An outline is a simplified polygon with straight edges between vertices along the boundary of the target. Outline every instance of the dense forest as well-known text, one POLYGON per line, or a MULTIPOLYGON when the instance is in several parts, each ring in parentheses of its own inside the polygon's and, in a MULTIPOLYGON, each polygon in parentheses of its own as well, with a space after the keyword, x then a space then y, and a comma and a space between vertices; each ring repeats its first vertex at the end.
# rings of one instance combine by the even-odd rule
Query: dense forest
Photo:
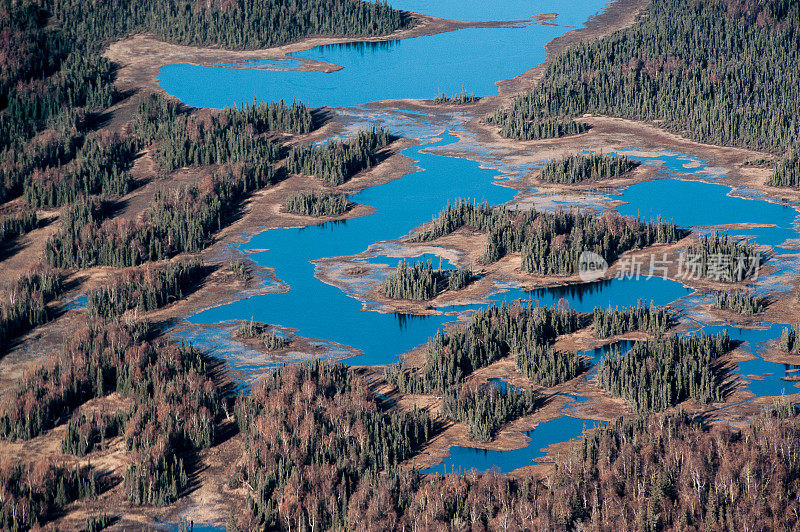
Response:
POLYGON ((482 260, 487 263, 495 262, 508 254, 517 252, 521 254, 523 271, 541 275, 571 275, 578 271, 580 253, 586 251, 595 252, 612 264, 624 251, 646 247, 658 243, 674 242, 686 234, 674 224, 658 220, 646 223, 638 219, 620 216, 616 211, 608 211, 599 216, 580 212, 576 210, 551 212, 511 210, 503 206, 495 207, 460 202, 444 209, 439 216, 412 237, 416 241, 429 241, 450 233, 463 226, 470 226, 488 233, 487 242, 482 255, 482 260))
POLYGON ((522 140, 533 140, 555 138, 583 133, 590 129, 588 124, 568 119, 558 118, 546 118, 542 117, 533 119, 523 118, 516 114, 513 118, 506 118, 504 112, 500 111, 495 115, 486 118, 491 123, 496 123, 501 126, 500 131, 503 136, 516 138, 522 140))
POLYGON ((448 270, 444 269, 434 269, 430 260, 425 263, 418 261, 411 265, 404 261, 399 262, 394 273, 385 279, 381 287, 382 293, 391 299, 430 300, 446 290, 457 291, 467 286, 474 278, 471 270, 467 269, 448 270))
POLYGON ((800 81, 800 4, 783 0, 748 2, 736 0, 652 0, 640 22, 600 40, 578 43, 548 62, 542 81, 528 93, 515 99, 510 108, 499 112, 492 119, 508 137, 525 138, 526 123, 550 117, 573 117, 586 113, 665 121, 666 127, 703 142, 785 151, 800 141, 800 100, 791 96, 800 81))
POLYGON ((288 212, 310 216, 320 217, 325 216, 337 216, 343 214, 349 210, 352 205, 345 194, 336 194, 313 191, 309 192, 300 192, 290 195, 287 199, 284 206, 288 212))
POLYGON ((800 336, 798 336, 798 326, 791 326, 789 327, 784 327, 782 330, 781 336, 778 343, 780 349, 790 353, 800 353, 800 336))
POLYGON ((640 164, 624 156, 610 156, 602 154, 593 153, 589 155, 579 154, 565 157, 559 160, 549 161, 542 169, 539 178, 544 181, 562 184, 574 184, 589 180, 608 179, 620 176, 633 169, 640 164))
POLYGON ((87 311, 90 317, 109 320, 120 317, 128 310, 135 309, 140 312, 145 312, 162 307, 173 301, 180 299, 206 274, 207 268, 200 259, 170 262, 161 267, 147 265, 137 269, 127 270, 114 277, 113 281, 102 287, 87 292, 87 311))
POLYGON ((4 245, 16 238, 38 227, 39 225, 39 219, 35 210, 26 210, 22 211, 0 217, 0 245, 4 245))
POLYGON ((598 383, 612 394, 626 399, 636 411, 660 411, 675 405, 691 397, 701 404, 722 400, 721 371, 717 359, 731 349, 732 343, 726 332, 711 336, 704 335, 683 337, 675 335, 654 340, 636 342, 626 354, 615 353, 603 358, 598 369, 598 383))
POLYGON ((240 166, 225 167, 197 185, 170 190, 158 189, 151 205, 140 220, 104 219, 107 210, 95 199, 81 199, 72 204, 62 217, 62 229, 48 240, 45 251, 46 261, 53 266, 85 268, 100 265, 119 267, 135 266, 145 262, 166 259, 179 253, 200 251, 210 244, 212 235, 224 226, 228 218, 248 195, 272 182, 272 171, 264 175, 250 172, 240 166))
POLYGON ((216 46, 250 49, 264 48, 294 41, 307 36, 322 35, 372 36, 388 34, 409 24, 411 20, 401 12, 392 9, 384 3, 355 0, 215 0, 200 2, 193 0, 115 0, 87 3, 76 0, 44 0, 44 4, 54 13, 56 22, 69 34, 79 36, 85 41, 101 43, 135 33, 150 33, 162 40, 179 44, 216 46))
POLYGON ((606 338, 631 331, 640 330, 655 333, 662 333, 669 329, 674 323, 670 310, 654 307, 641 302, 634 307, 630 308, 610 308, 603 310, 595 307, 593 322, 594 335, 598 338, 606 338))
POLYGON ((360 171, 373 167, 379 162, 378 150, 390 144, 396 138, 381 128, 372 128, 360 131, 351 138, 343 140, 331 140, 319 145, 297 147, 291 149, 285 161, 286 168, 290 173, 310 175, 323 180, 329 184, 335 186, 341 185, 360 171))

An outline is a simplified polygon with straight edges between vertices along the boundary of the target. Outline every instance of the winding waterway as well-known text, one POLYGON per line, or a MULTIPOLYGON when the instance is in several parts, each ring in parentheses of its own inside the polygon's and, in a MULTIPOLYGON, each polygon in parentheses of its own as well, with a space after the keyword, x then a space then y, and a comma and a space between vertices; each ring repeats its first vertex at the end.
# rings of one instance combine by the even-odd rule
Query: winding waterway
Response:
MULTIPOLYGON (((540 13, 559 12, 554 25, 528 24, 515 27, 468 29, 376 45, 324 46, 294 55, 344 67, 331 73, 291 70, 296 60, 269 65, 276 70, 264 70, 255 62, 232 67, 163 66, 158 77, 162 87, 189 105, 219 108, 253 100, 300 100, 311 106, 360 106, 339 112, 364 122, 376 117, 393 132, 420 143, 403 151, 420 170, 354 195, 351 201, 376 207, 373 215, 300 229, 271 229, 258 234, 238 248, 257 264, 274 269, 278 281, 269 292, 193 315, 189 321, 196 326, 251 319, 297 330, 298 335, 349 346, 361 353, 342 362, 358 366, 395 363, 399 355, 425 342, 446 323, 480 305, 524 299, 548 306, 563 300, 579 312, 599 307, 632 305, 641 300, 661 305, 696 296, 678 282, 661 279, 616 279, 583 286, 529 292, 513 285, 499 285, 488 300, 465 306, 442 308, 438 314, 409 318, 373 311, 353 295, 322 281, 317 276, 318 259, 366 254, 355 260, 393 265, 382 242, 397 239, 433 217, 449 202, 461 199, 500 204, 519 198, 518 191, 505 185, 512 176, 482 162, 442 154, 466 135, 463 117, 456 113, 446 122, 403 109, 374 111, 359 105, 386 99, 430 98, 442 91, 452 94, 464 90, 480 95, 496 94, 495 82, 518 75, 544 60, 544 44, 583 22, 603 7, 605 0, 573 2, 527 2, 517 0, 501 3, 443 1, 434 7, 416 0, 395 0, 392 6, 460 20, 522 20, 540 13)), ((636 159, 659 168, 661 178, 637 184, 620 191, 602 191, 594 208, 603 210, 602 200, 622 201, 619 213, 671 219, 685 227, 749 222, 769 226, 739 232, 774 248, 777 254, 790 252, 778 246, 798 235, 795 227, 796 209, 750 194, 747 198, 735 196, 730 188, 714 182, 718 177, 701 161, 687 154, 671 152, 637 153, 636 159), (703 207, 698 210, 696 198, 702 198, 703 207)), ((463 447, 453 448, 447 461, 429 471, 476 468, 508 471, 531 463, 545 446, 580 435, 585 421, 568 415, 541 425, 529 434, 531 445, 518 451, 480 451, 463 447)), ((755 359, 739 365, 738 370, 756 396, 779 394, 792 385, 783 379, 796 369, 766 362, 760 356, 762 344, 780 334, 780 325, 767 325, 758 330, 727 327, 733 337, 749 343, 755 359)))

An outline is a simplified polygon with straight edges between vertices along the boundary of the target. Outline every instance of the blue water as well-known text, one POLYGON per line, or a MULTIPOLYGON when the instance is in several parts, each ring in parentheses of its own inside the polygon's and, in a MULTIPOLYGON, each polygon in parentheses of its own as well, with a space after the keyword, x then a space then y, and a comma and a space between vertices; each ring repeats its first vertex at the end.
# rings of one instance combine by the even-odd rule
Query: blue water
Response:
MULTIPOLYGON (((219 108, 254 100, 300 100, 311 106, 349 106, 388 99, 433 97, 440 92, 455 94, 465 90, 479 96, 496 94, 495 82, 516 76, 544 60, 544 43, 582 23, 604 6, 605 0, 564 3, 516 0, 500 3, 447 0, 428 5, 418 0, 394 0, 394 7, 460 20, 520 20, 538 13, 559 12, 558 26, 530 25, 515 28, 471 29, 374 45, 324 46, 300 53, 285 61, 236 64, 237 68, 167 65, 160 70, 159 81, 166 91, 190 105, 219 108), (255 67, 298 68, 302 57, 345 67, 334 73, 281 70, 259 70, 255 67)), ((402 153, 419 161, 423 170, 352 196, 352 201, 376 207, 375 215, 300 229, 273 229, 257 235, 241 248, 268 250, 247 255, 261 265, 273 268, 286 292, 257 296, 200 313, 189 320, 198 325, 250 319, 296 329, 299 335, 348 345, 364 353, 344 361, 350 364, 384 364, 397 361, 398 355, 423 343, 453 317, 444 315, 418 316, 383 314, 365 309, 364 303, 315 277, 314 259, 360 254, 376 243, 399 238, 437 214, 448 202, 463 199, 499 204, 511 201, 516 191, 497 185, 504 174, 480 167, 479 163, 425 151, 453 144, 458 138, 445 132, 437 137, 419 133, 419 128, 431 128, 422 114, 398 109, 395 116, 410 116, 419 122, 395 132, 422 142, 402 153)), ((617 208, 620 213, 672 220, 685 227, 747 222, 773 224, 777 227, 735 232, 775 247, 796 236, 794 209, 764 201, 730 196, 731 188, 698 180, 715 178, 702 161, 680 153, 661 153, 653 157, 634 157, 647 164, 661 164, 671 177, 632 185, 613 198, 627 202, 617 208)), ((657 278, 610 280, 587 285, 530 291, 507 285, 489 298, 493 303, 527 299, 542 305, 563 304, 581 312, 599 307, 636 305, 640 300, 660 306, 691 293, 677 282, 657 278)), ((442 472, 447 468, 509 471, 532 463, 549 444, 580 436, 586 420, 565 416, 540 425, 526 433, 532 440, 526 448, 502 453, 455 446, 446 462, 425 472, 442 472)), ((755 395, 777 395, 793 386, 779 377, 793 375, 793 367, 765 362, 760 356, 760 345, 780 335, 780 325, 762 331, 728 328, 732 338, 747 341, 756 359, 738 364, 735 373, 762 375, 747 386, 755 395)), ((378 253, 366 262, 393 265, 399 261, 378 253)), ((606 349, 586 353, 598 364, 606 349)), ((439 309, 444 311, 468 311, 481 305, 439 309)), ((631 344, 619 344, 623 353, 631 344)))
MULTIPOLYGON (((286 70, 281 71, 174 64, 161 67, 157 80, 165 91, 191 106, 219 108, 257 101, 297 99, 312 107, 327 106, 351 106, 380 100, 410 98, 432 98, 441 92, 455 94, 465 90, 479 96, 497 94, 495 83, 521 74, 545 60, 545 43, 579 25, 604 7, 605 0, 572 1, 565 3, 552 1, 530 3, 533 12, 527 15, 512 2, 495 16, 519 14, 512 18, 529 16, 537 12, 562 12, 559 22, 565 26, 531 24, 524 27, 467 29, 384 43, 321 46, 289 56, 330 63, 344 67, 334 72, 286 70)), ((451 0, 447 11, 459 9, 463 16, 489 14, 494 5, 475 1, 460 6, 451 0)), ((264 66, 275 67, 274 61, 267 61, 264 66)))
MULTIPOLYGON (((447 145, 456 141, 456 137, 446 133, 436 140, 405 150, 404 154, 419 160, 418 165, 425 171, 412 173, 384 185, 370 188, 352 197, 353 201, 377 207, 374 215, 349 220, 344 224, 325 224, 302 229, 276 229, 265 231, 246 243, 245 248, 268 250, 249 255, 260 264, 275 268, 277 277, 291 289, 287 292, 253 297, 197 314, 189 320, 198 324, 210 324, 233 319, 258 321, 298 329, 301 336, 329 340, 361 350, 363 355, 345 360, 348 364, 368 365, 394 363, 399 355, 423 343, 452 318, 443 314, 399 320, 396 315, 365 311, 361 302, 314 277, 314 266, 310 261, 326 257, 345 256, 363 252, 373 243, 400 237, 428 220, 448 203, 458 198, 500 204, 511 200, 516 192, 512 189, 496 185, 497 172, 481 168, 478 162, 428 153, 425 148, 447 145)), ((531 292, 512 287, 490 299, 494 302, 510 302, 518 299, 533 300, 544 306, 556 305, 563 298, 572 309, 591 312, 596 306, 635 305, 640 299, 660 305, 668 303, 689 293, 680 283, 659 278, 646 280, 625 279, 591 284, 584 287, 568 287, 531 292)))
POLYGON ((775 224, 776 228, 763 228, 732 231, 731 234, 753 236, 759 243, 777 247, 788 239, 797 237, 797 232, 793 225, 798 214, 794 208, 758 199, 746 199, 729 195, 732 189, 720 184, 674 179, 659 179, 635 184, 624 190, 620 196, 615 198, 628 203, 617 208, 619 212, 625 215, 638 215, 649 219, 660 215, 664 220, 671 220, 682 226, 699 226, 744 223, 775 224))
POLYGON ((554 443, 580 437, 585 429, 590 429, 606 425, 605 422, 577 418, 569 416, 563 416, 550 421, 538 424, 534 429, 523 433, 531 440, 527 446, 517 450, 505 451, 488 450, 471 447, 454 446, 449 449, 450 454, 442 463, 421 472, 426 474, 433 473, 465 472, 473 469, 482 472, 492 470, 506 473, 525 466, 533 465, 535 459, 545 456, 543 449, 554 443))

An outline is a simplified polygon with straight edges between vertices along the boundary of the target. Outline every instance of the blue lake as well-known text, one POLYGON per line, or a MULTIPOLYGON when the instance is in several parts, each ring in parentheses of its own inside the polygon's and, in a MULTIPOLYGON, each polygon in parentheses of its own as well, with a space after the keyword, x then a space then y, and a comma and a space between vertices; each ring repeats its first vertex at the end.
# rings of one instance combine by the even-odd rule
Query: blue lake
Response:
MULTIPOLYGON (((334 72, 286 70, 261 70, 253 68, 204 67, 187 64, 165 65, 159 72, 158 81, 165 91, 192 106, 218 108, 265 100, 299 100, 312 107, 327 106, 350 106, 381 100, 411 98, 433 98, 441 92, 455 94, 465 90, 479 96, 497 94, 496 82, 522 74, 545 59, 545 44, 583 22, 603 8, 606 0, 588 0, 579 2, 535 2, 521 10, 522 2, 513 2, 493 16, 504 18, 524 18, 536 13, 560 11, 559 26, 532 24, 519 28, 493 28, 465 29, 435 35, 374 44, 358 43, 322 46, 289 56, 336 64, 344 68, 334 72)), ((488 14, 496 4, 469 2, 461 6, 451 1, 446 11, 459 10, 467 20, 472 15, 488 14)), ((417 7, 428 13, 422 6, 398 4, 400 8, 417 7)), ((263 64, 273 69, 277 66, 273 60, 263 64)), ((286 68, 297 69, 300 61, 296 61, 286 68)), ((257 66, 257 61, 248 65, 257 66)))

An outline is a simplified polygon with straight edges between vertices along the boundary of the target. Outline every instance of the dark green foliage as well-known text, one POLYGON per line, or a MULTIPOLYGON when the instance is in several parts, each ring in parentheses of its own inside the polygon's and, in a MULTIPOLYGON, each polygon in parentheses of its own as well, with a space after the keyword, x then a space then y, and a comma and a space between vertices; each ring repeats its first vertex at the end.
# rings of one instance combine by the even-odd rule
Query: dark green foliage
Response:
POLYGON ((103 214, 98 204, 88 200, 80 200, 73 204, 63 217, 61 231, 47 241, 45 255, 48 263, 62 267, 86 268, 99 265, 126 267, 167 258, 179 253, 200 251, 209 245, 212 234, 222 228, 226 219, 246 196, 272 182, 273 175, 270 169, 265 175, 239 168, 229 168, 216 173, 198 186, 180 188, 170 191, 157 190, 152 206, 147 210, 143 219, 135 222, 119 219, 102 222, 103 214))
POLYGON ((58 167, 51 167, 41 171, 34 171, 30 179, 25 182, 24 193, 27 203, 33 207, 56 207, 74 202, 78 197, 97 194, 120 196, 127 194, 132 187, 132 179, 128 171, 132 164, 132 160, 137 150, 136 143, 133 139, 121 139, 114 135, 96 135, 86 139, 73 160, 68 164, 58 167))
POLYGON ((249 396, 238 398, 235 409, 237 423, 245 439, 244 464, 237 467, 237 480, 248 486, 248 528, 272 529, 281 527, 285 520, 294 527, 309 528, 314 523, 324 529, 353 528, 345 525, 351 498, 359 486, 387 476, 391 478, 398 474, 398 465, 411 456, 413 451, 428 438, 431 431, 431 421, 426 413, 416 410, 405 412, 398 409, 385 412, 379 408, 367 383, 348 367, 317 363, 289 366, 268 373, 262 381, 254 385, 249 396), (311 502, 308 497, 312 493, 325 494, 311 502))
POLYGON ((92 318, 114 319, 119 317, 128 310, 135 309, 141 313, 160 308, 175 300, 182 299, 185 293, 193 287, 206 273, 206 268, 201 259, 193 259, 185 261, 170 262, 162 267, 146 266, 133 270, 128 270, 116 275, 111 283, 87 293, 87 311, 92 318))
POLYGON ((672 336, 655 340, 638 342, 625 355, 615 354, 603 358, 598 370, 598 383, 612 394, 626 399, 636 411, 660 411, 676 405, 690 397, 703 404, 721 400, 723 395, 717 363, 717 359, 731 349, 732 345, 727 333, 720 333, 714 336, 699 335, 686 337, 672 336))
POLYGON ((45 523, 57 511, 62 509, 71 502, 81 498, 96 496, 97 492, 94 475, 89 467, 80 468, 53 464, 44 460, 35 464, 5 463, 0 468, 0 491, 3 495, 0 499, 0 528, 11 531, 26 530, 45 523))
POLYGON ((319 217, 322 216, 337 216, 345 213, 351 208, 351 204, 345 194, 335 194, 313 191, 293 194, 286 200, 285 207, 288 212, 299 214, 319 217))
POLYGON ((503 136, 515 138, 522 140, 533 140, 555 138, 583 133, 591 129, 588 124, 569 119, 549 118, 540 117, 533 119, 523 119, 511 120, 507 118, 504 111, 499 111, 494 115, 486 118, 489 123, 496 123, 501 125, 500 131, 503 136))
POLYGON ((93 451, 96 447, 102 449, 106 448, 106 440, 120 435, 130 415, 124 413, 108 414, 95 412, 88 416, 81 414, 70 419, 61 446, 62 453, 71 454, 82 457, 93 451))
POLYGON ((773 186, 791 186, 795 187, 800 186, 800 150, 795 148, 783 158, 782 158, 774 172, 767 183, 773 186))
POLYGON ((757 276, 761 260, 761 256, 753 244, 743 241, 736 241, 725 235, 714 234, 709 236, 701 236, 697 244, 687 248, 685 265, 687 277, 704 278, 720 282, 739 282, 751 276, 757 276))
POLYGON ((307 36, 318 35, 375 36, 390 33, 407 25, 410 21, 403 13, 393 10, 386 4, 356 0, 297 0, 288 2, 276 0, 215 0, 199 3, 188 0, 111 0, 87 3, 79 0, 46 0, 45 5, 54 6, 55 21, 69 34, 83 42, 104 43, 130 34, 149 33, 162 40, 185 45, 208 45, 242 49, 259 49, 295 41, 307 36))
POLYGON ((459 269, 448 271, 447 283, 447 289, 451 291, 456 291, 464 288, 472 282, 475 278, 472 272, 469 268, 459 268, 459 269))
POLYGON ((589 365, 581 356, 575 353, 559 352, 550 345, 533 341, 517 347, 515 351, 517 369, 535 383, 546 387, 550 387, 571 380, 588 369, 589 365))
POLYGON ((161 96, 153 95, 141 104, 132 128, 146 141, 155 141, 153 157, 162 169, 168 172, 185 166, 242 163, 252 172, 264 174, 278 157, 278 145, 263 136, 273 128, 291 124, 301 130, 311 130, 311 116, 302 104, 295 104, 291 109, 284 104, 245 105, 242 109, 228 110, 210 114, 192 115, 180 112, 178 105, 161 96))
POLYGON ((463 88, 459 95, 451 97, 444 93, 438 94, 434 100, 434 104, 468 104, 477 102, 480 98, 475 96, 473 93, 467 93, 463 88))
POLYGON ((672 315, 668 309, 650 306, 640 302, 636 307, 619 309, 620 308, 609 308, 605 310, 594 308, 594 335, 598 338, 607 338, 615 335, 637 330, 655 333, 662 333, 668 330, 673 324, 672 315))
POLYGON ((545 181, 562 184, 576 184, 587 180, 608 179, 617 177, 633 169, 639 164, 629 159, 625 156, 609 156, 594 153, 588 156, 579 154, 565 157, 559 160, 548 162, 544 167, 539 177, 545 181))
POLYGON ((0 350, 5 350, 10 340, 49 320, 50 314, 47 307, 47 303, 62 292, 63 286, 63 278, 60 272, 44 267, 35 267, 29 272, 22 275, 0 295, 0 350))
POLYGON ((346 140, 332 140, 317 146, 308 146, 293 148, 289 153, 285 162, 287 170, 291 173, 310 175, 323 180, 334 186, 340 185, 362 170, 373 167, 379 162, 377 150, 388 145, 396 139, 382 128, 373 128, 360 131, 353 137, 346 140))
POLYGON ((445 270, 434 270, 430 261, 425 264, 419 261, 410 266, 404 261, 399 261, 396 270, 392 275, 385 279, 382 285, 382 291, 387 297, 397 299, 427 300, 435 297, 445 290, 458 290, 470 283, 474 277, 469 269, 445 270))
POLYGON ((784 351, 791 353, 800 353, 800 337, 798 337, 798 326, 783 327, 778 346, 784 351))
MULTIPOLYGON (((559 335, 574 332, 580 328, 580 319, 574 311, 526 306, 508 306, 503 305, 499 307, 494 306, 476 311, 469 323, 463 325, 446 334, 439 333, 427 343, 424 367, 418 371, 394 365, 387 373, 387 379, 403 392, 412 393, 443 393, 461 384, 464 378, 476 370, 514 352, 518 353, 540 344, 549 344, 559 335)), ((568 371, 561 371, 568 378, 574 376, 568 371)), ((565 363, 570 367, 575 371, 575 364, 565 363)))
POLYGON ((287 347, 290 343, 289 339, 279 335, 274 330, 267 330, 270 328, 265 324, 258 323, 251 321, 240 326, 235 332, 235 336, 244 339, 258 339, 263 342, 264 347, 269 350, 277 350, 287 347))
POLYGON ((588 41, 572 46, 549 62, 542 80, 527 94, 516 99, 508 110, 498 113, 494 118, 507 136, 523 138, 522 126, 530 121, 555 116, 577 116, 587 113, 649 120, 663 119, 667 127, 704 142, 778 150, 790 148, 800 140, 800 98, 789 97, 800 83, 800 4, 783 0, 744 2, 728 0, 653 0, 640 22, 598 41, 588 41))
POLYGON ((451 420, 467 424, 470 437, 483 441, 491 441, 497 432, 505 423, 533 413, 539 405, 541 399, 538 393, 532 390, 516 390, 509 386, 502 389, 492 383, 474 388, 465 387, 459 390, 450 390, 444 395, 442 403, 442 415, 451 420))
POLYGON ((626 251, 649 246, 658 243, 674 242, 685 234, 675 224, 658 221, 648 223, 632 218, 622 217, 614 211, 609 211, 600 216, 573 211, 565 212, 512 211, 504 207, 493 207, 460 202, 454 206, 449 206, 428 226, 413 237, 414 241, 429 241, 452 232, 463 226, 470 226, 488 233, 487 243, 481 259, 487 263, 496 261, 510 253, 522 253, 522 270, 541 275, 570 275, 577 272, 580 254, 584 251, 591 251, 598 254, 611 263, 626 251))
POLYGON ((746 315, 753 315, 762 312, 766 307, 766 298, 739 291, 723 293, 717 292, 714 295, 714 300, 713 307, 717 309, 729 310, 746 315))
POLYGON ((38 227, 39 221, 36 211, 28 209, 9 215, 0 217, 0 244, 3 244, 38 227))

